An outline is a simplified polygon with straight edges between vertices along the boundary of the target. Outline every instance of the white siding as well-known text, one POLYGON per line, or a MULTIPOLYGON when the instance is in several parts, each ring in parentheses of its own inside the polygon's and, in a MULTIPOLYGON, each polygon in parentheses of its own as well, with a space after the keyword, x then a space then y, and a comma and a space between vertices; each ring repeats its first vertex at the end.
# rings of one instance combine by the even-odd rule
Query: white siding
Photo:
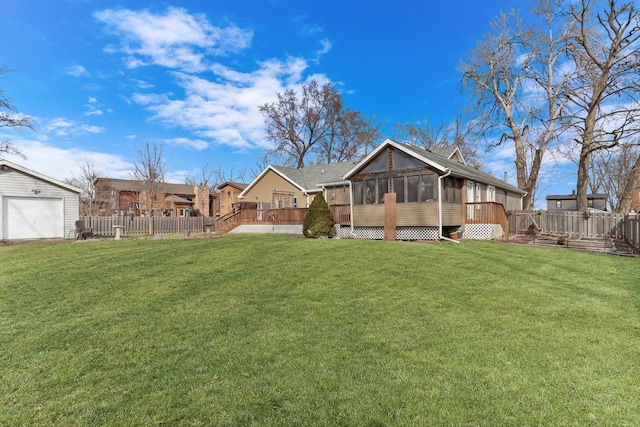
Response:
POLYGON ((7 239, 30 238, 26 236, 22 237, 14 232, 9 232, 6 228, 9 223, 13 223, 11 218, 7 218, 9 200, 13 203, 18 202, 20 198, 30 204, 29 200, 41 200, 45 201, 58 200, 58 204, 47 202, 39 203, 40 207, 48 207, 58 209, 61 201, 63 212, 60 220, 60 214, 55 212, 50 213, 52 218, 58 217, 58 221, 62 221, 56 233, 59 237, 72 237, 75 229, 75 222, 79 217, 79 194, 68 189, 47 181, 11 168, 0 169, 0 217, 2 218, 0 230, 0 239, 7 239))

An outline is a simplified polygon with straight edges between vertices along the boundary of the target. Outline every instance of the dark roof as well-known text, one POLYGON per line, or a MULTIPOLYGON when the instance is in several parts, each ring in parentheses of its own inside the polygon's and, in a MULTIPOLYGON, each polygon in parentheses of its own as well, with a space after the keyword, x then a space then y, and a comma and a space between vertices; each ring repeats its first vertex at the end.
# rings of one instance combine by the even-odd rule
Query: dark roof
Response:
POLYGON ((341 177, 358 163, 357 161, 349 161, 323 165, 310 166, 300 169, 278 166, 270 166, 275 170, 288 178, 294 183, 304 190, 309 191, 317 191, 324 185, 342 183, 347 182, 341 177))
MULTIPOLYGON (((135 180, 129 180, 106 178, 97 178, 94 184, 97 184, 120 191, 127 191, 138 192, 145 191, 146 185, 143 181, 135 180)), ((164 183, 156 183, 157 186, 155 190, 157 193, 170 194, 195 195, 194 186, 190 184, 164 183)))
MULTIPOLYGON (((568 195, 547 195, 546 200, 576 200, 578 195, 574 194, 570 194, 568 195)), ((607 199, 607 194, 603 194, 600 193, 596 194, 587 194, 587 199, 607 199)))
POLYGON ((224 182, 216 187, 216 189, 220 190, 222 188, 226 186, 230 186, 235 188, 241 191, 245 189, 245 188, 249 185, 245 183, 229 182, 224 182))
MULTIPOLYGON (((440 169, 442 174, 451 171, 451 175, 468 179, 473 181, 480 182, 521 194, 525 194, 527 192, 500 179, 490 174, 439 154, 405 143, 401 143, 388 139, 380 146, 389 145, 394 146, 412 155, 417 158, 427 160, 433 166, 440 169)), ((376 153, 377 149, 369 155, 376 153)))

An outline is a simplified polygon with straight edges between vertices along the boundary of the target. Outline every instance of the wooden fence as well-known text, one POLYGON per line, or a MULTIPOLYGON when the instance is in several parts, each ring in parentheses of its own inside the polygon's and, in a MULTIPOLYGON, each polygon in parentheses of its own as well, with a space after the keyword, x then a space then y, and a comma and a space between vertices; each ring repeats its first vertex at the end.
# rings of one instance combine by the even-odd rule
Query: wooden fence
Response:
POLYGON ((81 217, 85 222, 85 226, 90 227, 95 235, 107 236, 111 236, 115 235, 115 231, 114 226, 123 226, 122 234, 149 234, 149 222, 153 220, 153 234, 163 234, 181 233, 187 230, 191 232, 203 232, 206 224, 213 224, 212 218, 200 217, 181 217, 131 217, 127 216, 121 217, 81 217))
POLYGON ((588 238, 623 238, 636 247, 640 247, 640 220, 635 216, 605 212, 591 212, 587 214, 575 211, 565 211, 542 210, 538 211, 509 211, 509 226, 510 234, 525 234, 532 225, 539 234, 566 236, 571 239, 588 238))

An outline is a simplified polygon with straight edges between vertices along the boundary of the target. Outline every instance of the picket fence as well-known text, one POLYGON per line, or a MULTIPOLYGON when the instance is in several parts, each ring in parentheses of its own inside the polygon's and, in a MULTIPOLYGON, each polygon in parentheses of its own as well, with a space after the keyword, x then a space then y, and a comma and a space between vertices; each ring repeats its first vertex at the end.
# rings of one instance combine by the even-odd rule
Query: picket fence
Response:
POLYGON ((508 212, 510 234, 525 234, 528 230, 533 229, 539 234, 565 236, 571 239, 594 238, 599 239, 614 238, 623 239, 636 247, 640 247, 640 221, 636 215, 629 215, 606 212, 591 212, 587 214, 575 211, 564 211, 541 210, 537 211, 512 211, 508 212))

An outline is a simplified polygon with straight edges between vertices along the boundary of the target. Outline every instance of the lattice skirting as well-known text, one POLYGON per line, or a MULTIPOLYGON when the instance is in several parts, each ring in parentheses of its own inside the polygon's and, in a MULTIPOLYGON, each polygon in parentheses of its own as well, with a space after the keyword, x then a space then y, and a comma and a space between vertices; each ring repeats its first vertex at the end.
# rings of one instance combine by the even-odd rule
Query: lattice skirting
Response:
POLYGON ((503 233, 504 233, 501 226, 497 224, 466 224, 463 236, 465 239, 486 240, 490 240, 494 238, 502 237, 503 233))
MULTIPOLYGON (((396 230, 396 240, 438 240, 438 227, 398 227, 396 230)), ((380 240, 384 239, 384 227, 355 227, 352 234, 350 227, 341 227, 337 229, 337 236, 340 238, 346 238, 367 239, 380 240)))

